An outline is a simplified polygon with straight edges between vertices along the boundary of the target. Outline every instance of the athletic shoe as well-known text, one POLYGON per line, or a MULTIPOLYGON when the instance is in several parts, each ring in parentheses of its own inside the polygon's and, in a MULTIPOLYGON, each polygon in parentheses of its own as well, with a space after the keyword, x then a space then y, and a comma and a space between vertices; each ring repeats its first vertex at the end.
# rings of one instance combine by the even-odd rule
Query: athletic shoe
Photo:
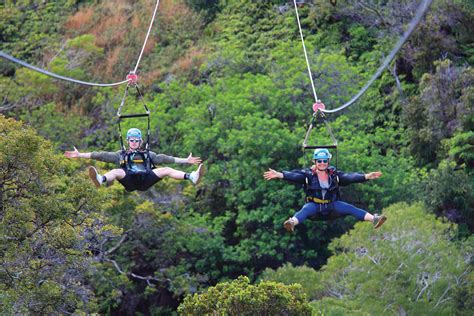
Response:
POLYGON ((94 184, 98 189, 100 187, 103 181, 103 177, 97 171, 95 167, 91 166, 89 168, 89 176, 94 184))
POLYGON ((386 221, 387 217, 384 215, 382 215, 374 214, 374 218, 373 223, 374 228, 378 228, 386 221))
POLYGON ((286 230, 291 233, 294 232, 295 223, 294 222, 291 217, 290 219, 289 217, 289 219, 285 221, 283 225, 286 230))
POLYGON ((197 185, 200 181, 205 172, 205 168, 203 164, 199 164, 198 170, 191 172, 189 177, 193 183, 193 184, 197 185))

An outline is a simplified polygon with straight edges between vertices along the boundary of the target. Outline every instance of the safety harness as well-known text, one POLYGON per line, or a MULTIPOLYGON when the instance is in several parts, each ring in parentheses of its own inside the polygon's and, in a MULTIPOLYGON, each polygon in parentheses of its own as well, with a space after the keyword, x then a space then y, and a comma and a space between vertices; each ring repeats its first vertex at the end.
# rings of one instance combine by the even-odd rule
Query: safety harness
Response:
MULTIPOLYGON (((326 213, 322 211, 328 208, 330 203, 335 201, 339 199, 340 195, 339 188, 339 179, 337 175, 337 170, 333 167, 328 168, 329 176, 332 179, 332 183, 335 184, 334 194, 331 199, 321 199, 313 196, 307 195, 306 198, 306 203, 313 202, 319 204, 320 212, 310 218, 314 220, 319 221, 324 221, 338 219, 336 218, 342 217, 333 212, 326 213)), ((314 181, 318 181, 313 171, 309 174, 306 175, 306 180, 304 186, 304 190, 308 195, 308 188, 314 181)))
POLYGON ((317 198, 309 196, 306 197, 306 202, 313 202, 317 203, 326 204, 331 202, 331 200, 324 200, 317 198))
POLYGON ((118 122, 118 133, 121 149, 121 155, 120 166, 126 169, 127 172, 134 175, 146 175, 155 168, 150 156, 150 112, 144 100, 143 95, 138 86, 138 76, 133 72, 129 72, 131 73, 127 76, 128 84, 126 88, 117 112, 118 122), (147 117, 147 134, 144 151, 129 151, 125 148, 120 124, 122 120, 132 118, 138 118, 140 117, 147 117), (125 115, 121 113, 128 95, 129 87, 132 86, 136 89, 137 94, 143 105, 145 112, 143 113, 127 114, 125 115))
POLYGON ((155 167, 149 154, 149 150, 141 151, 126 151, 122 150, 121 154, 120 165, 123 168, 130 174, 135 175, 145 175, 152 171, 155 167))
MULTIPOLYGON (((315 176, 315 172, 311 169, 311 174, 306 174, 304 186, 304 190, 307 194, 306 198, 306 202, 313 202, 323 204, 327 204, 339 199, 340 195, 339 188, 339 178, 337 174, 336 168, 330 166, 328 169, 329 176, 331 179, 331 186, 336 185, 333 189, 334 194, 333 199, 322 199, 309 195, 309 191, 311 190, 312 184, 318 181, 317 176, 315 176)), ((319 183, 318 186, 319 188, 319 183)))

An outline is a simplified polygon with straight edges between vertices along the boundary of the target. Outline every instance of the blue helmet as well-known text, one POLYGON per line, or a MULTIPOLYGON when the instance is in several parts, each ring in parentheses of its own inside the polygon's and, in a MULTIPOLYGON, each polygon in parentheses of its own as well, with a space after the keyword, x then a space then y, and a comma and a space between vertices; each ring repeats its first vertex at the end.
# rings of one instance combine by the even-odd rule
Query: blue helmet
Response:
POLYGON ((322 159, 331 159, 332 155, 330 153, 328 149, 322 148, 316 148, 313 155, 313 160, 322 159))
POLYGON ((127 140, 132 137, 136 137, 137 138, 142 139, 142 134, 140 130, 136 128, 132 128, 127 131, 127 140))

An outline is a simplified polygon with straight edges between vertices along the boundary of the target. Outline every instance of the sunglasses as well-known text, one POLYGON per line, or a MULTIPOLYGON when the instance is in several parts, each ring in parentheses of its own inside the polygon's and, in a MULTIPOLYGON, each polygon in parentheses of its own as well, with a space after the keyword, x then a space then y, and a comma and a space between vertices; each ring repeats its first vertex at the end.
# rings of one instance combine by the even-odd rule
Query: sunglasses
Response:
POLYGON ((132 143, 136 142, 138 142, 136 143, 141 142, 141 140, 131 139, 127 140, 132 143))
POLYGON ((328 161, 328 159, 319 159, 318 158, 317 163, 327 163, 328 161))

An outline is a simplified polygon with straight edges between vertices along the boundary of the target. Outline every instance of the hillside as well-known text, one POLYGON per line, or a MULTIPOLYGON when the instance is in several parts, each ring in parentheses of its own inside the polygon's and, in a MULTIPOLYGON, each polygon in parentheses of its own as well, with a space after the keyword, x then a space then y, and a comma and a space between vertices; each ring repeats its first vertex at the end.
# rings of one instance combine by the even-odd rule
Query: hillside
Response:
MULTIPOLYGON (((351 216, 333 221, 307 221, 288 235, 281 224, 304 205, 304 190, 283 181, 265 181, 262 175, 269 168, 281 171, 311 167, 311 152, 300 150, 312 113, 313 95, 292 2, 278 1, 226 1, 162 0, 138 70, 139 84, 151 113, 151 150, 176 157, 200 156, 209 170, 198 187, 189 182, 165 179, 146 192, 126 192, 119 183, 96 190, 87 175, 87 166, 94 165, 102 174, 116 166, 86 159, 67 160, 62 153, 75 147, 82 152, 118 150, 116 115, 125 87, 89 87, 51 78, 2 59, 0 63, 0 85, 3 99, 0 108, 0 229, 2 237, 0 283, 2 313, 28 313, 172 314, 189 294, 200 293, 212 287, 245 275, 253 286, 262 275, 290 267, 312 270, 327 288, 310 289, 297 274, 287 276, 300 280, 314 311, 338 314, 352 310, 370 314, 387 309, 394 313, 439 313, 469 314, 473 304, 460 302, 472 292, 472 274, 464 255, 474 227, 474 118, 473 23, 474 7, 468 1, 436 0, 389 67, 354 105, 327 117, 339 144, 331 163, 346 172, 382 171, 382 178, 342 188, 342 200, 368 211, 387 214, 388 222, 375 234, 368 223, 359 223, 351 216), (338 279, 334 290, 327 282, 347 266, 347 256, 357 256, 356 244, 379 237, 372 247, 398 252, 398 242, 389 237, 391 230, 410 227, 413 239, 428 238, 427 227, 441 227, 442 247, 430 251, 439 254, 439 263, 451 258, 460 265, 438 276, 439 266, 430 261, 426 268, 437 277, 436 289, 421 292, 420 283, 392 283, 399 289, 406 285, 418 294, 401 295, 397 304, 387 299, 367 310, 360 302, 374 299, 382 278, 401 265, 416 265, 405 252, 382 267, 360 257, 356 268, 367 277, 367 298, 352 295, 358 275, 351 273, 347 284, 338 279), (415 214, 409 226, 398 226, 405 209, 415 214), (418 306, 407 303, 412 297, 422 301, 418 306), (456 293, 453 278, 463 284, 456 293), (375 268, 379 273, 366 275, 375 268)), ((48 71, 85 81, 107 83, 121 81, 135 67, 156 1, 63 1, 8 1, 0 6, 1 51, 48 71)), ((406 0, 385 2, 312 0, 298 7, 315 89, 328 109, 344 104, 362 88, 410 22, 419 2, 406 0)), ((124 113, 139 113, 144 107, 133 90, 125 101, 124 113)), ((310 136, 311 145, 331 142, 323 124, 318 124, 310 136)), ((123 122, 122 131, 134 126, 146 131, 146 119, 130 119, 123 122)), ((190 172, 196 167, 173 163, 167 166, 190 172)), ((422 266, 407 279, 423 275, 422 266)), ((274 279, 289 284, 286 276, 274 279)))

